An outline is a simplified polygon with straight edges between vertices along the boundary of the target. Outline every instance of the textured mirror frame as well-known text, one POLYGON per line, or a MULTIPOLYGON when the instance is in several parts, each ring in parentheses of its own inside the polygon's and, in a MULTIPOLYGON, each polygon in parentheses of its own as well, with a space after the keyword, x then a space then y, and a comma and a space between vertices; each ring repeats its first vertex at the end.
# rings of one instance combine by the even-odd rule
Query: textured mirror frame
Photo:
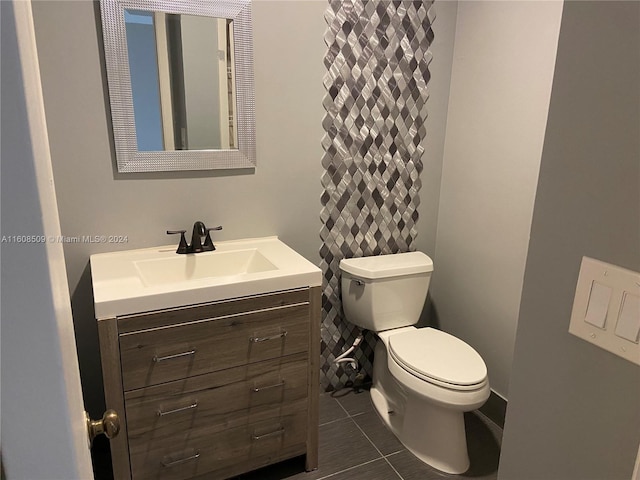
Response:
POLYGON ((255 126, 255 96, 253 66, 253 39, 251 17, 251 0, 100 0, 102 19, 105 56, 118 173, 252 168, 256 167, 255 126), (135 123, 124 14, 125 9, 205 16, 232 19, 234 23, 234 62, 236 77, 236 98, 238 149, 154 151, 138 151, 135 123))

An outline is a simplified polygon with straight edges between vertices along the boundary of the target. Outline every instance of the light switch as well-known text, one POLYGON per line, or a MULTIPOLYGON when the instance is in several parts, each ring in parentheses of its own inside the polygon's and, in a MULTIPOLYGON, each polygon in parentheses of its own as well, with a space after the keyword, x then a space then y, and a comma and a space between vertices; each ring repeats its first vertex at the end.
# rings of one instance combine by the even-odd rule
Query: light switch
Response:
POLYGON ((623 295, 622 304, 615 330, 615 334, 620 337, 635 343, 639 343, 640 329, 640 297, 637 296, 629 292, 625 291, 623 295))
POLYGON ((612 293, 612 289, 593 280, 591 287, 585 318, 585 322, 602 329, 605 327, 608 309, 612 293))
POLYGON ((569 328, 569 333, 640 366, 640 273, 618 266, 583 256, 577 281, 569 328))

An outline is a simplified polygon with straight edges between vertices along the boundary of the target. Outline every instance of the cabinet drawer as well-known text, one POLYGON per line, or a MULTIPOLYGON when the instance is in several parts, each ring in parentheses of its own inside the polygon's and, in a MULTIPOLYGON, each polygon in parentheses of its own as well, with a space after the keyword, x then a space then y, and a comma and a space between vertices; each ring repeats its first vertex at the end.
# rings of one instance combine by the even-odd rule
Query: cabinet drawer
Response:
POLYGON ((244 314, 236 314, 209 320, 205 319, 173 326, 156 328, 123 334, 119 336, 123 386, 125 391, 212 372, 228 368, 307 351, 309 346, 309 304, 296 305, 267 309, 244 314))
POLYGON ((205 426, 189 430, 169 437, 159 438, 152 437, 146 442, 136 442, 129 445, 133 480, 145 479, 180 480, 206 474, 207 479, 223 478, 286 458, 305 453, 307 411, 305 401, 299 401, 253 415, 247 415, 233 426, 225 430, 213 432, 205 426))
POLYGON ((152 439, 158 439, 204 425, 213 433, 236 425, 247 417, 278 406, 305 400, 307 396, 308 362, 306 352, 278 359, 266 361, 131 391, 125 394, 125 404, 129 441, 132 446, 138 442, 145 444, 152 439))

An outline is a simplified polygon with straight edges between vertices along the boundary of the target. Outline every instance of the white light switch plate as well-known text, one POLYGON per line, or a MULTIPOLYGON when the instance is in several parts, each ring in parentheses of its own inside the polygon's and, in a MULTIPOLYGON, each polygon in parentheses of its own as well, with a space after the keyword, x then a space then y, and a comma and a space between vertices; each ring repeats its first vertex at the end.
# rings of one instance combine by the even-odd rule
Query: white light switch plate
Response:
POLYGON ((636 364, 640 365, 640 344, 638 340, 640 329, 640 314, 637 300, 640 296, 640 273, 587 257, 583 257, 577 284, 569 329, 570 333, 636 364))

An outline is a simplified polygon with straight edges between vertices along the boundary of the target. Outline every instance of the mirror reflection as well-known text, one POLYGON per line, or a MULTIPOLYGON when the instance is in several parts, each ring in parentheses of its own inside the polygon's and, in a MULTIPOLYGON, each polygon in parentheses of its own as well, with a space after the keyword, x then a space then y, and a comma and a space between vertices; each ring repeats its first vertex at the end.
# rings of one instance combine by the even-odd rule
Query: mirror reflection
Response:
POLYGON ((137 146, 138 151, 213 150, 237 148, 236 85, 235 87, 233 19, 126 9, 124 13, 137 146))

